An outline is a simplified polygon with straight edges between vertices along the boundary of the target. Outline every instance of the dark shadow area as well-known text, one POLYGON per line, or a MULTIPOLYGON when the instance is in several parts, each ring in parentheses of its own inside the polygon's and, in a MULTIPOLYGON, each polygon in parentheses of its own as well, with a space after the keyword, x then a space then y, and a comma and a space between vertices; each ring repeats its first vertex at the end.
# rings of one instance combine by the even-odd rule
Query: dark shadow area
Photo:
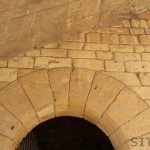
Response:
MULTIPOLYGON (((32 132, 36 137, 38 144, 38 148, 36 147, 36 149, 43 150, 113 150, 112 144, 108 138, 99 128, 83 119, 72 117, 58 117, 60 118, 55 118, 47 121, 41 124, 32 130, 32 132)), ((29 148, 27 149, 22 149, 25 150, 30 150, 29 148)))

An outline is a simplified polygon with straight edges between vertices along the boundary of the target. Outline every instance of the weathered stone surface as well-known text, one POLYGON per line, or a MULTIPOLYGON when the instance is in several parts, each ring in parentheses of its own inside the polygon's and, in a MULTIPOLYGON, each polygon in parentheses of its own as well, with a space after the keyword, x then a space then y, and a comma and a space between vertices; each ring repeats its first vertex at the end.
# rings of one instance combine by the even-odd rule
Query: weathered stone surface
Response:
POLYGON ((7 65, 7 60, 0 60, 0 67, 6 67, 7 65))
POLYGON ((100 43, 101 41, 101 37, 100 33, 96 33, 98 32, 94 33, 88 33, 86 36, 86 42, 96 43, 100 43))
POLYGON ((135 52, 144 52, 145 50, 144 46, 139 46, 135 45, 134 48, 135 52))
POLYGON ((73 62, 73 66, 79 68, 85 68, 98 71, 101 70, 105 69, 104 68, 104 64, 103 61, 99 60, 92 59, 94 60, 90 59, 91 60, 87 59, 74 59, 73 62))
POLYGON ((150 58, 150 53, 143 53, 141 54, 142 56, 142 60, 148 60, 149 62, 150 58))
POLYGON ((72 69, 70 68, 60 68, 56 69, 53 69, 48 72, 49 76, 50 83, 51 87, 55 100, 55 106, 56 112, 56 116, 66 116, 68 115, 69 103, 68 101, 69 89, 70 76, 72 69))
POLYGON ((132 45, 136 44, 139 44, 138 37, 137 36, 125 35, 120 35, 120 44, 134 44, 132 45))
POLYGON ((140 85, 140 82, 136 74, 123 72, 104 72, 107 74, 119 80, 128 86, 135 86, 140 85))
POLYGON ((0 98, 1 96, 0 102, 5 108, 20 120, 29 131, 36 125, 39 123, 36 113, 31 103, 27 97, 25 93, 19 84, 18 81, 16 81, 14 82, 1 91, 0 92, 0 98))
POLYGON ((117 34, 102 34, 102 43, 109 44, 119 44, 119 38, 117 34))
POLYGON ((14 57, 8 60, 8 65, 9 67, 22 68, 33 68, 34 59, 30 57, 14 57))
POLYGON ((60 48, 63 49, 69 49, 82 50, 83 44, 83 43, 69 42, 60 42, 60 48))
POLYGON ((140 43, 144 45, 149 45, 150 43, 150 35, 142 35, 138 38, 140 39, 140 43))
POLYGON ((131 20, 131 24, 133 28, 139 28, 140 26, 139 20, 131 20))
POLYGON ((0 68, 0 81, 7 82, 11 82, 17 79, 17 70, 16 69, 6 68, 0 68))
POLYGON ((134 117, 139 113, 146 109, 149 106, 133 92, 130 90, 126 88, 127 89, 123 89, 116 98, 116 99, 108 108, 105 112, 101 120, 103 123, 103 124, 107 124, 107 133, 111 134, 114 131, 128 121, 134 117))
POLYGON ((120 146, 121 145, 126 141, 131 139, 132 138, 141 136, 149 133, 150 128, 149 124, 150 114, 150 109, 148 109, 139 114, 130 121, 124 125, 115 132, 110 136, 111 139, 115 138, 117 140, 116 142, 116 146, 120 146))
POLYGON ((129 20, 124 20, 122 21, 123 27, 127 27, 130 28, 131 26, 131 24, 129 20))
POLYGON ((93 82, 86 105, 85 110, 84 116, 85 118, 89 118, 90 117, 94 119, 92 120, 98 121, 107 108, 114 100, 116 96, 124 87, 125 86, 118 81, 104 74, 100 73, 96 73, 96 75, 93 82))
POLYGON ((52 92, 50 87, 49 82, 47 71, 48 70, 40 70, 42 71, 38 71, 25 76, 19 79, 19 81, 27 94, 33 105, 36 110, 38 116, 41 122, 47 119, 51 118, 55 116, 54 105, 54 101, 52 92))
POLYGON ((145 34, 144 29, 140 28, 130 28, 130 30, 131 34, 136 35, 145 34))
POLYGON ((37 57, 35 60, 35 68, 51 68, 66 67, 71 67, 72 66, 71 63, 72 62, 70 58, 60 58, 46 57, 37 57))
POLYGON ((116 34, 129 34, 129 29, 127 28, 110 28, 110 32, 116 34))
POLYGON ((83 116, 84 108, 86 104, 86 101, 88 97, 88 93, 89 93, 92 82, 92 81, 94 77, 95 72, 93 71, 88 70, 84 69, 77 68, 76 70, 75 68, 71 74, 70 86, 69 99, 69 115, 74 116, 81 117, 83 116))
POLYGON ((142 85, 150 85, 150 73, 140 73, 139 75, 142 85))
POLYGON ((34 69, 18 69, 17 73, 18 77, 18 78, 26 75, 34 72, 38 70, 34 69))
POLYGON ((68 57, 73 58, 90 58, 88 59, 96 58, 94 51, 85 51, 73 50, 69 50, 68 53, 68 57))
POLYGON ((108 44, 100 44, 90 43, 86 43, 84 49, 85 50, 93 50, 97 51, 95 50, 105 51, 109 51, 109 47, 108 44))
POLYGON ((149 72, 150 70, 150 62, 146 61, 127 61, 126 63, 125 61, 125 66, 127 71, 130 72, 149 72))
POLYGON ((105 61, 105 67, 106 71, 116 71, 121 72, 125 70, 124 65, 122 61, 113 61, 109 60, 111 61, 105 61))
POLYGON ((148 24, 146 20, 142 20, 138 21, 140 22, 140 28, 148 28, 148 24))
POLYGON ((34 49, 36 50, 33 50, 29 52, 26 53, 26 56, 31 56, 35 57, 36 56, 40 56, 40 50, 38 49, 34 49))
POLYGON ((56 49, 42 49, 41 52, 41 56, 45 56, 56 57, 66 57, 67 55, 67 51, 66 50, 56 49))
POLYGON ((105 60, 109 60, 113 58, 113 53, 109 52, 104 52, 98 51, 96 52, 97 58, 98 59, 105 60))
POLYGON ((113 52, 133 52, 133 46, 131 45, 110 45, 110 50, 113 52))

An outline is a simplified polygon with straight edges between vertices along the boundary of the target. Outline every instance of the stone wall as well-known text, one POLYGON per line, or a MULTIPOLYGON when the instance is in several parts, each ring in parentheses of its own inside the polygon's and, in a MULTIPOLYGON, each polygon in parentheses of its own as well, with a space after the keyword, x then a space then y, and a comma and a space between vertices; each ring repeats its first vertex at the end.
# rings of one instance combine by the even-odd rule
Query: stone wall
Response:
POLYGON ((125 84, 134 91, 143 99, 150 105, 150 46, 150 20, 124 20, 120 23, 118 22, 114 24, 111 24, 111 27, 106 26, 86 32, 71 36, 59 42, 48 43, 50 44, 37 48, 25 54, 21 54, 8 60, 0 60, 0 88, 2 89, 10 83, 20 77, 40 69, 47 68, 45 69, 63 67, 81 68, 85 68, 96 71, 100 71, 105 73, 119 80, 125 84))

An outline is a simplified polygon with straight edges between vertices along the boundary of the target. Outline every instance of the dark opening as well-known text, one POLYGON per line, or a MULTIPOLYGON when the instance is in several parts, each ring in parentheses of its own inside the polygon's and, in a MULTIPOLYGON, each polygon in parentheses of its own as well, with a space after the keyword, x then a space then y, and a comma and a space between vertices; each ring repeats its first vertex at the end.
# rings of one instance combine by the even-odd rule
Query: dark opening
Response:
POLYGON ((47 121, 39 125, 35 128, 26 137, 21 143, 18 149, 19 150, 113 150, 112 144, 111 143, 108 138, 99 128, 83 119, 72 117, 58 117, 60 118, 55 118, 47 121))

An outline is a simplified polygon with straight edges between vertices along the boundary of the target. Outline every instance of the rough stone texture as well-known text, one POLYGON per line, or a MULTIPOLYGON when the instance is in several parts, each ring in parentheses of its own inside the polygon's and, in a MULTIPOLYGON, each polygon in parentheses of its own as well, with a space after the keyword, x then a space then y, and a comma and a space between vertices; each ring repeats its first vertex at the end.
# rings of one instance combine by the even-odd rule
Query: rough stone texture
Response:
POLYGON ((90 70, 82 69, 78 68, 80 69, 75 69, 71 74, 70 84, 69 101, 69 115, 72 116, 82 117, 83 116, 84 108, 86 104, 85 105, 88 95, 88 94, 90 90, 91 84, 93 80, 95 72, 90 70))
POLYGON ((97 51, 96 56, 97 54, 97 59, 106 60, 111 60, 113 57, 113 53, 109 52, 105 52, 97 51))
POLYGON ((86 43, 84 49, 85 50, 96 50, 94 51, 98 50, 103 51, 108 51, 109 49, 109 48, 108 44, 100 44, 90 43, 86 43))
POLYGON ((110 45, 110 50, 113 52, 133 52, 133 46, 131 45, 110 45))
POLYGON ((140 75, 139 75, 142 85, 150 85, 150 73, 140 73, 140 75))
POLYGON ((69 105, 68 99, 69 91, 69 86, 70 80, 71 68, 59 68, 57 69, 53 69, 48 72, 49 76, 50 83, 51 87, 55 100, 55 106, 56 116, 62 116, 70 114, 68 113, 69 105))
POLYGON ((129 35, 131 36, 127 35, 120 35, 120 44, 134 44, 132 45, 137 44, 139 44, 138 37, 134 36, 129 35))
POLYGON ((138 38, 140 38, 140 43, 144 45, 149 45, 150 41, 150 35, 142 35, 138 38))
POLYGON ((15 116, 16 116, 16 118, 20 120, 28 130, 29 131, 39 122, 34 109, 31 103, 23 90, 17 81, 14 82, 1 91, 0 92, 0 98, 1 96, 0 102, 5 108, 15 116))
POLYGON ((27 94, 33 105, 36 110, 38 116, 41 122, 47 119, 51 118, 55 116, 54 107, 54 101, 51 89, 49 83, 48 75, 46 70, 40 70, 42 71, 35 72, 31 74, 25 76, 19 79, 19 81, 21 84, 23 88, 27 94), (41 76, 42 78, 39 77, 41 76))

